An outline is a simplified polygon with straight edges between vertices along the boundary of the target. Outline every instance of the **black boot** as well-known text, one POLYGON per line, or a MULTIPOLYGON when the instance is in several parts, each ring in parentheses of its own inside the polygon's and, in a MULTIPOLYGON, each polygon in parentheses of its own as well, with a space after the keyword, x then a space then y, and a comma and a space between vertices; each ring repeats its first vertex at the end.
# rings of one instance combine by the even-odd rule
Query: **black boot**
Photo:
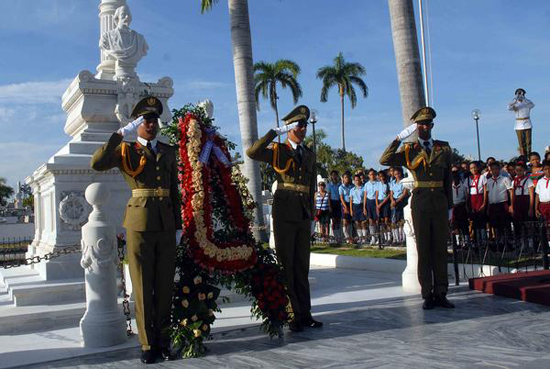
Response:
POLYGON ((437 296, 434 298, 434 302, 435 306, 437 306, 445 308, 455 308, 455 305, 446 298, 446 296, 440 295, 442 296, 437 296))
POLYGON ((153 349, 148 350, 142 351, 141 355, 140 360, 143 364, 152 364, 156 362, 157 356, 157 352, 153 349))
POLYGON ((429 297, 424 299, 424 301, 422 305, 422 308, 425 310, 429 310, 433 309, 435 305, 434 306, 434 301, 432 297, 431 296, 429 297))
POLYGON ((323 323, 319 321, 317 321, 310 316, 311 317, 302 320, 302 323, 304 327, 317 328, 321 328, 323 325, 323 323))

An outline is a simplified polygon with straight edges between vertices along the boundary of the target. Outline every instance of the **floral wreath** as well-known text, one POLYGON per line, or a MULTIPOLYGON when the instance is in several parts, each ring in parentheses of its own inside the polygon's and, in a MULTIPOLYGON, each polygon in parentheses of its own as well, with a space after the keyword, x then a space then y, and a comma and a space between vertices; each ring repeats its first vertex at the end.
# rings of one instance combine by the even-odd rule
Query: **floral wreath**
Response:
POLYGON ((182 187, 182 204, 183 234, 195 261, 204 268, 229 273, 249 268, 256 262, 256 256, 250 229, 249 219, 245 216, 241 197, 237 188, 233 183, 230 156, 224 140, 216 134, 214 129, 202 123, 196 115, 188 113, 184 118, 180 118, 178 126, 181 133, 179 151, 181 161, 180 180, 182 187), (212 205, 210 196, 215 193, 223 193, 227 204, 227 210, 225 215, 233 224, 236 238, 230 240, 217 239, 214 233, 212 205))
POLYGON ((236 144, 217 134, 213 122, 201 107, 190 104, 179 110, 173 110, 174 119, 161 130, 178 149, 178 175, 184 236, 176 251, 176 277, 173 300, 171 337, 173 346, 182 357, 201 357, 206 351, 204 340, 211 338, 211 326, 216 318, 215 313, 220 312, 218 301, 221 286, 246 296, 251 302, 251 315, 261 321, 261 329, 271 337, 280 336, 289 316, 290 305, 281 269, 272 250, 255 241, 251 231, 251 221, 256 204, 246 186, 247 180, 240 171, 238 165, 232 165, 228 149, 234 149, 236 144))

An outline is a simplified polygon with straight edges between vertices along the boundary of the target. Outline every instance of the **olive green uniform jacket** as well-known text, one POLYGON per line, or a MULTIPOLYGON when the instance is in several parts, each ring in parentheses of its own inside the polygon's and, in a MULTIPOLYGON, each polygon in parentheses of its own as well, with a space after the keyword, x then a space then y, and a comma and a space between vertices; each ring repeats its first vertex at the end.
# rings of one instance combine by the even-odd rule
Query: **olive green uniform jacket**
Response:
POLYGON ((414 229, 418 252, 418 275, 422 290, 422 294, 425 299, 434 296, 445 296, 448 288, 447 263, 447 245, 449 234, 448 211, 453 206, 451 172, 452 152, 451 148, 447 142, 434 140, 430 155, 417 143, 405 143, 403 149, 399 151, 400 141, 396 140, 387 147, 380 160, 380 164, 388 166, 406 166, 411 172, 415 181, 415 187, 412 192, 411 207, 414 229))
POLYGON ((140 343, 143 350, 168 347, 170 343, 170 319, 175 268, 176 249, 175 230, 182 228, 178 185, 178 178, 175 148, 157 141, 156 155, 147 148, 138 143, 122 142, 122 136, 114 132, 107 143, 94 152, 91 162, 92 168, 99 171, 108 170, 115 167, 119 168, 130 189, 170 189, 169 197, 150 196, 132 197, 128 200, 124 217, 123 224, 127 231, 127 254, 134 293, 136 320, 140 343), (134 177, 125 171, 122 155, 122 145, 126 147, 129 160, 129 170, 136 170, 143 155, 147 159, 142 171, 134 177))
POLYGON ((171 190, 169 199, 154 197, 131 197, 127 204, 123 222, 124 228, 136 231, 165 231, 182 228, 180 204, 179 198, 177 166, 175 148, 157 141, 157 154, 152 153, 145 147, 137 143, 122 142, 122 136, 114 132, 108 142, 96 151, 91 160, 91 167, 98 171, 105 171, 115 167, 119 168, 130 189, 149 189, 162 188, 171 190), (147 161, 142 172, 135 177, 133 177, 124 171, 122 163, 122 145, 127 145, 131 168, 135 170, 138 166, 142 155, 146 155, 147 161))
POLYGON ((293 311, 295 320, 305 320, 310 318, 311 303, 308 276, 309 272, 311 228, 311 222, 314 216, 314 198, 316 182, 316 173, 315 156, 312 150, 303 146, 302 160, 298 160, 298 155, 288 142, 280 143, 278 151, 278 161, 274 146, 269 144, 278 136, 274 130, 270 130, 266 135, 258 140, 245 153, 252 159, 265 162, 273 166, 274 160, 277 160, 277 167, 284 168, 288 165, 288 171, 281 173, 276 172, 276 178, 279 184, 287 184, 304 186, 307 191, 298 191, 290 189, 278 188, 274 195, 272 210, 272 214, 277 258, 283 269, 289 297, 293 311))

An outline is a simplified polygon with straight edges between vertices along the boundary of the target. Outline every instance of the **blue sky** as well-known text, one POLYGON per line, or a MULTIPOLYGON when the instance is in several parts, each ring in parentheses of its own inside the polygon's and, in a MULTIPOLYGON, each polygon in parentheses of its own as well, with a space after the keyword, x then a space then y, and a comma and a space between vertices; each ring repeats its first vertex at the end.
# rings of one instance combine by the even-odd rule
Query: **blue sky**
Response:
MULTIPOLYGON (((428 0, 432 57, 434 106, 438 113, 434 137, 448 141, 463 153, 476 155, 475 126, 469 114, 474 107, 482 110, 481 125, 482 155, 507 159, 515 155, 517 143, 513 129, 514 117, 506 108, 517 86, 525 88, 528 96, 536 105, 531 115, 534 125, 534 149, 541 151, 549 144, 550 94, 550 2, 545 0, 523 2, 499 0, 428 0)), ((346 147, 364 157, 367 166, 378 167, 378 158, 387 144, 403 128, 388 10, 386 0, 249 0, 254 60, 273 61, 284 57, 295 61, 303 68, 299 80, 303 89, 303 98, 298 102, 319 110, 319 126, 329 134, 328 140, 334 147, 339 145, 340 106, 336 90, 331 91, 327 104, 319 101, 321 82, 314 77, 318 68, 327 64, 342 50, 347 60, 363 64, 368 72, 364 78, 369 88, 369 98, 360 100, 353 111, 346 105, 346 147)), ((70 139, 64 132, 65 114, 61 108, 61 96, 72 79, 83 69, 94 71, 99 61, 98 41, 99 37, 98 0, 13 0, 0 3, 3 19, 0 25, 0 46, 3 51, 0 67, 0 174, 12 185, 23 179, 65 144, 70 139)), ((145 35, 150 51, 137 67, 142 81, 151 82, 163 76, 173 77, 175 84, 175 94, 169 104, 174 108, 209 97, 214 102, 216 120, 223 133, 240 144, 228 17, 227 0, 221 0, 212 12, 200 15, 199 0, 127 0, 133 14, 132 28, 145 35)), ((258 115, 259 132, 263 133, 274 125, 274 113, 263 100, 258 115)), ((293 107, 290 92, 281 91, 280 111, 283 115, 293 107)))

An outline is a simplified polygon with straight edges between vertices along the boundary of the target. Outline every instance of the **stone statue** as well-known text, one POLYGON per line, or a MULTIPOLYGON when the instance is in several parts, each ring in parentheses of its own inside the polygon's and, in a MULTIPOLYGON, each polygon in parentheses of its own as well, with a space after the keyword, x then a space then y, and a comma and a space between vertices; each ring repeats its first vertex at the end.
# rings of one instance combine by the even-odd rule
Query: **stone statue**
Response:
POLYGON ((108 55, 115 59, 116 63, 115 74, 116 79, 124 77, 133 77, 138 78, 134 70, 138 62, 147 54, 148 46, 145 40, 144 36, 129 28, 132 18, 129 7, 125 5, 116 9, 113 18, 116 28, 107 32, 103 33, 100 40, 99 47, 108 55))
POLYGON ((213 118, 214 106, 213 102, 209 99, 206 99, 196 104, 204 110, 207 117, 209 118, 213 118))
POLYGON ((528 159, 529 153, 531 152, 532 142, 531 138, 532 136, 532 124, 530 118, 530 111, 535 106, 534 103, 525 97, 526 92, 522 87, 515 90, 515 97, 508 106, 509 110, 514 112, 515 118, 515 129, 517 136, 520 154, 524 156, 528 159))

